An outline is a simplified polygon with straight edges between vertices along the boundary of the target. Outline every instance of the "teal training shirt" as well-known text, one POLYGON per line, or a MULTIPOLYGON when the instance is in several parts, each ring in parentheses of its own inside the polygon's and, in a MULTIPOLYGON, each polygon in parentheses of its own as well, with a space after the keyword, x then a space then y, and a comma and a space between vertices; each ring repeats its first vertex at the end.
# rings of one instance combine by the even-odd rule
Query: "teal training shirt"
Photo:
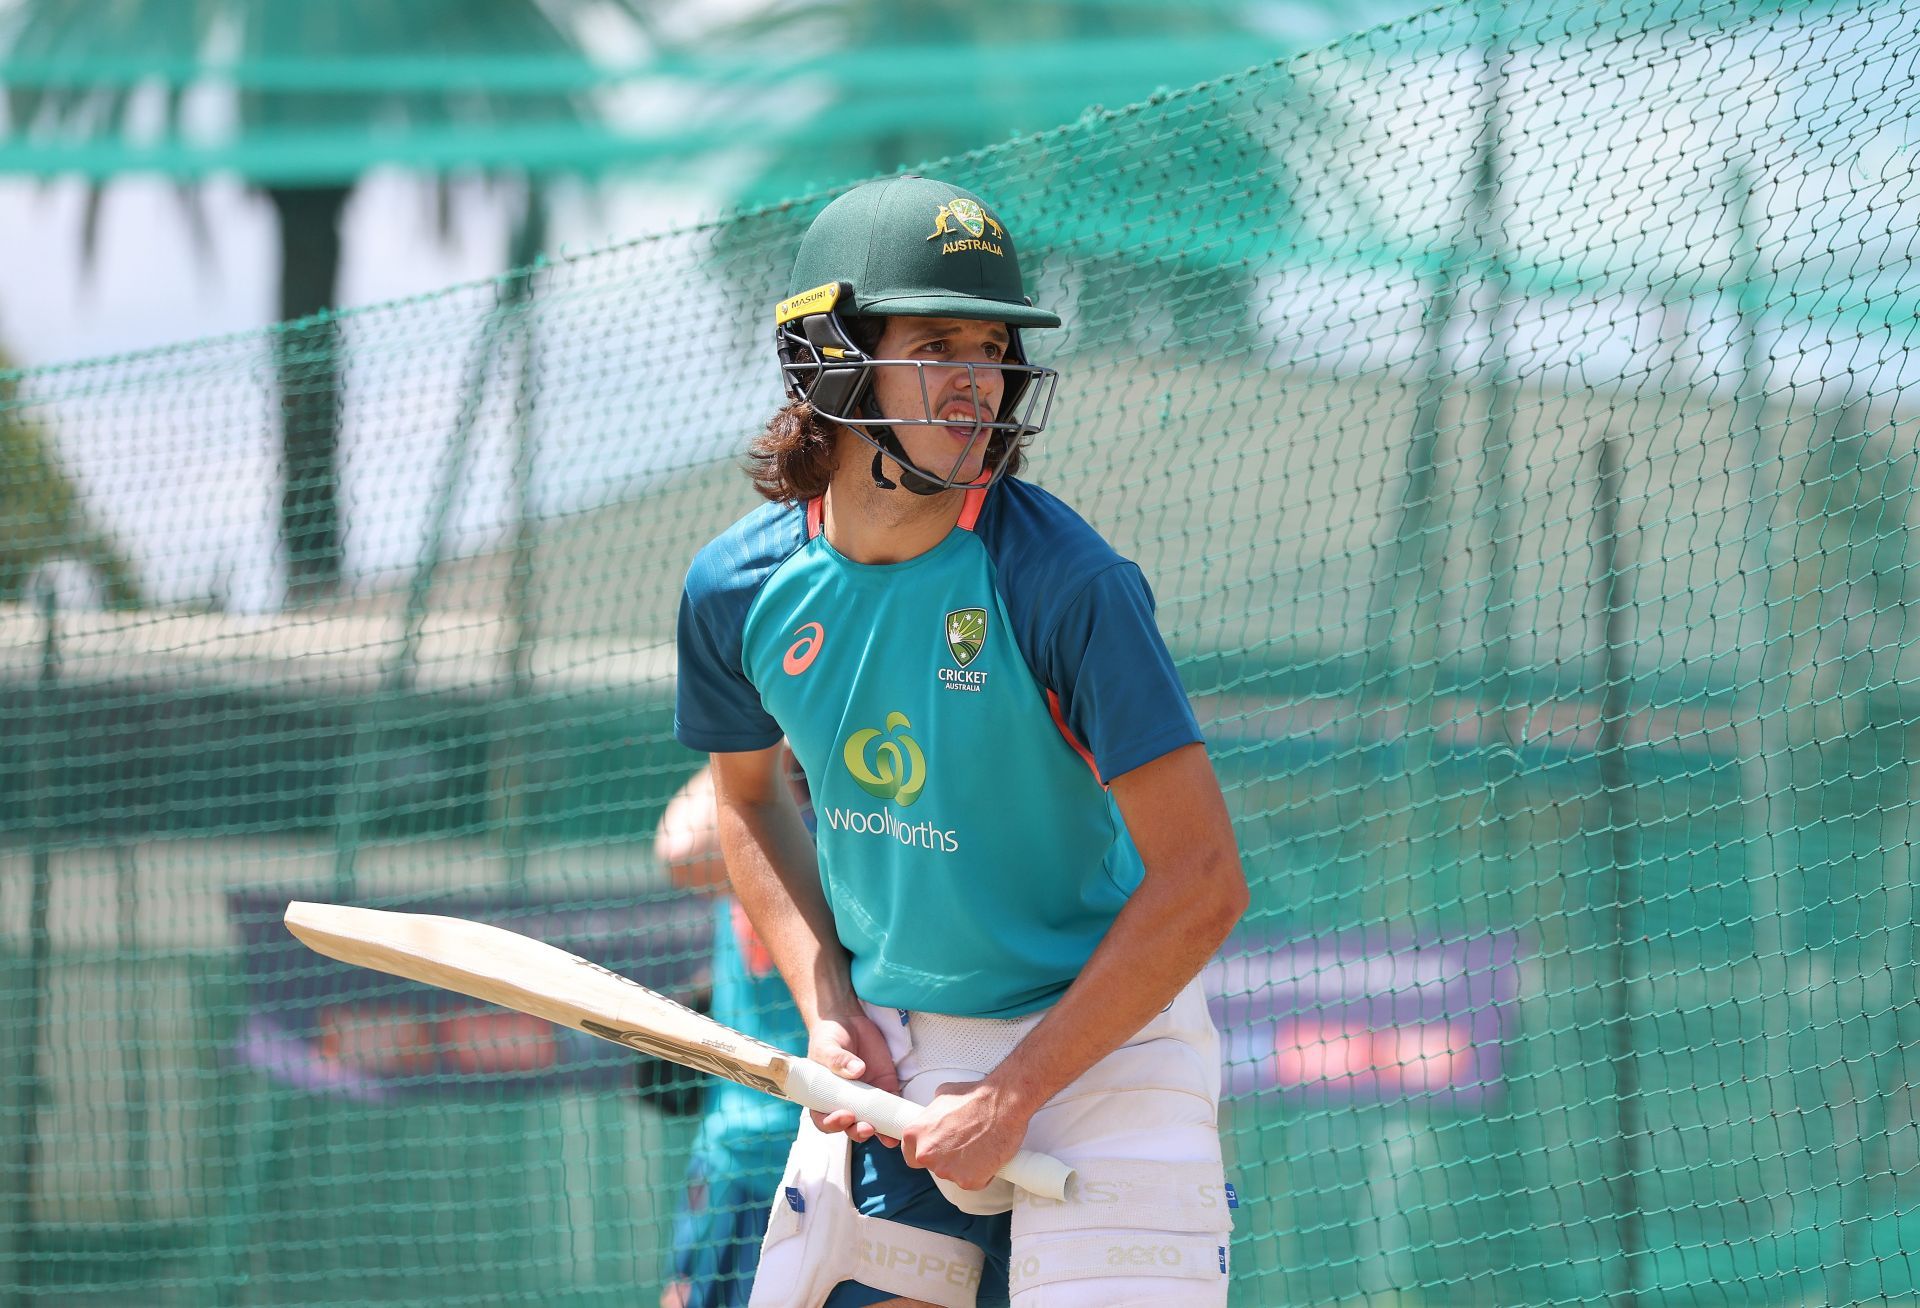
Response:
POLYGON ((1059 500, 1026 482, 1009 479, 968 494, 959 525, 931 550, 899 564, 865 565, 842 556, 824 537, 820 504, 762 506, 701 550, 690 570, 680 612, 676 736, 689 747, 714 753, 763 749, 786 737, 812 786, 821 879, 859 996, 876 1005, 970 1016, 1013 1017, 1050 1005, 1080 971, 1143 875, 1139 855, 1103 782, 1201 737, 1153 617, 1153 600, 1141 573, 1059 500))

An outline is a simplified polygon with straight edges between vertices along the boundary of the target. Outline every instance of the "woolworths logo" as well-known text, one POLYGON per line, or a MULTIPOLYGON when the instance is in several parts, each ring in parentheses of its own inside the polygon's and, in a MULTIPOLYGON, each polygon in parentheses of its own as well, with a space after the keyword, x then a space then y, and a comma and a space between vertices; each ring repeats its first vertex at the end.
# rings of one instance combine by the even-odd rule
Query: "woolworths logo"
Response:
MULTIPOLYGON (((869 728, 855 732, 846 740, 842 753, 844 763, 856 783, 869 794, 905 808, 922 795, 927 780, 924 753, 908 732, 912 724, 903 714, 896 712, 887 715, 884 730, 869 728)), ((902 845, 953 854, 960 848, 958 833, 926 822, 904 823, 890 807, 871 812, 829 806, 820 811, 828 830, 895 840, 902 845)))
POLYGON ((923 792, 926 781, 926 765, 923 752, 907 731, 912 725, 903 713, 891 712, 885 720, 885 731, 869 728, 858 731, 848 738, 843 748, 843 761, 857 784, 870 795, 907 807, 914 803, 923 792))

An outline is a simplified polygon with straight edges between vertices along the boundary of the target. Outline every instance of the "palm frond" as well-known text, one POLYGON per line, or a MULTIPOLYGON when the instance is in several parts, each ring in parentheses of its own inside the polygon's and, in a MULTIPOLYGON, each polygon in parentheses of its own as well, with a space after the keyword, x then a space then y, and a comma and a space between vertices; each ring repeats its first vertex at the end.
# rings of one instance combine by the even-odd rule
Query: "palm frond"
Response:
POLYGON ((96 263, 99 247, 99 235, 105 200, 105 190, 101 186, 93 185, 88 187, 84 202, 80 233, 81 275, 84 283, 91 273, 96 263))
POLYGON ((200 267, 205 271, 218 268, 217 246, 211 221, 207 212, 203 191, 195 184, 179 182, 173 187, 188 230, 190 243, 200 267))

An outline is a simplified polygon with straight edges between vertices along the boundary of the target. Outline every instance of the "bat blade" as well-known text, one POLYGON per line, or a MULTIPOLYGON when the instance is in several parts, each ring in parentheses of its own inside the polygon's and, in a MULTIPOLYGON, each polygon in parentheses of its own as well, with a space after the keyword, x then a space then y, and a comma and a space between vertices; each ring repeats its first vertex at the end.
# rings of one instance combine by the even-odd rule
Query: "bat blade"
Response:
MULTIPOLYGON (((500 927, 464 919, 296 901, 289 904, 284 919, 288 930, 314 951, 339 961, 413 980, 520 1011, 825 1112, 848 1109, 886 1134, 899 1136, 921 1111, 920 1105, 868 1085, 842 1080, 824 1067, 757 1041, 620 975, 559 948, 500 927)), ((999 1174, 1021 1188, 1049 1198, 1063 1199, 1074 1171, 1055 1158, 1022 1149, 999 1174)))
POLYGON ((312 950, 343 962, 406 978, 538 1016, 645 1053, 784 1097, 790 1057, 620 975, 559 948, 500 927, 464 919, 294 901, 284 914, 287 928, 312 950))

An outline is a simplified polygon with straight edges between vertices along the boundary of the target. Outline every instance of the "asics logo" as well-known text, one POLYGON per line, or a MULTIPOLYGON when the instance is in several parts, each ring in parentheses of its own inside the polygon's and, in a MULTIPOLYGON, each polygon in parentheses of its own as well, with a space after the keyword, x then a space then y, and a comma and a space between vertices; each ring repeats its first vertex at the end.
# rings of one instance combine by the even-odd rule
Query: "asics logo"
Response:
POLYGON ((817 655, 824 641, 824 627, 818 622, 808 622, 792 633, 799 638, 785 651, 782 667, 788 675, 798 675, 806 671, 817 655))

